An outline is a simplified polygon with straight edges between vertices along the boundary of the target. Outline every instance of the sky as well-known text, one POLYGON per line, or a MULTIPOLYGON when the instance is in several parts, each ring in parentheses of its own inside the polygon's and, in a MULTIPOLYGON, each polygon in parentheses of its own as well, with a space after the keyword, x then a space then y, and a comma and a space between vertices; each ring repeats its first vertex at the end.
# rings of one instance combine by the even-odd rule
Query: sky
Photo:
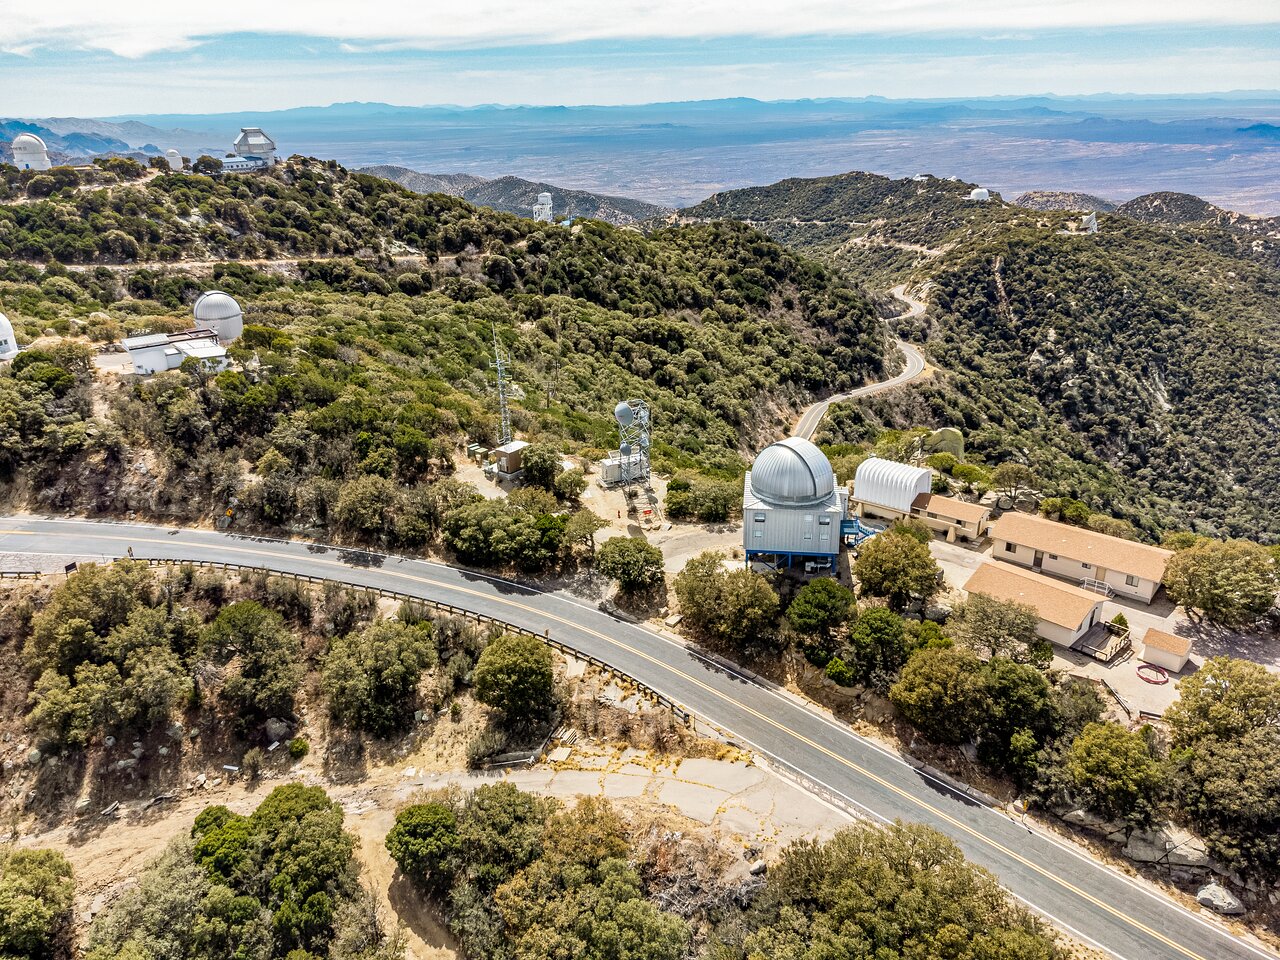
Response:
POLYGON ((99 116, 265 110, 359 100, 405 104, 613 104, 744 96, 770 100, 810 97, 944 97, 1012 94, 1181 93, 1280 88, 1280 0, 788 0, 784 3, 737 0, 401 0, 379 2, 270 0, 219 0, 213 4, 150 0, 0 0, 0 116, 99 116))

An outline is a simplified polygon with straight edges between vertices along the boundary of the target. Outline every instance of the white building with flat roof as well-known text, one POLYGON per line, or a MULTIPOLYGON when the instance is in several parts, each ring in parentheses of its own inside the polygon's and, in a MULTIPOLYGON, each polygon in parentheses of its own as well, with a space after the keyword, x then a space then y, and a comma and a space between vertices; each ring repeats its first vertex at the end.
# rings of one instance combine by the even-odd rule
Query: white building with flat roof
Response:
POLYGON ((146 375, 177 369, 187 358, 194 358, 217 370, 225 369, 227 365, 226 349, 219 344, 217 334, 213 331, 205 329, 196 329, 172 334, 161 333, 141 335, 124 339, 121 344, 129 355, 135 374, 146 375))

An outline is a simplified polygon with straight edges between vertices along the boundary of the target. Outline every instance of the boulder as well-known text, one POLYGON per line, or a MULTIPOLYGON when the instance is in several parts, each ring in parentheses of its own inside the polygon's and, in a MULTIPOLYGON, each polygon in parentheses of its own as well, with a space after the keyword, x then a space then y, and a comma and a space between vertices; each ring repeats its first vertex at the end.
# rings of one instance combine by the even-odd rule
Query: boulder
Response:
POLYGON ((268 742, 285 740, 287 738, 291 728, 289 722, 280 718, 271 718, 266 721, 265 728, 265 735, 268 742))
POLYGON ((1071 824, 1089 832, 1098 834, 1121 841, 1125 840, 1125 825, 1120 821, 1107 820, 1100 815, 1088 810, 1077 808, 1061 814, 1061 819, 1065 822, 1071 824))
POLYGON ((1213 881, 1200 888, 1197 894, 1198 902, 1223 915, 1239 915, 1245 912, 1243 902, 1223 886, 1213 881))
POLYGON ((1186 830, 1171 824, 1166 824, 1150 831, 1134 831, 1123 850, 1125 857, 1139 862, 1160 863, 1176 866, 1204 869, 1210 868, 1211 860, 1207 849, 1199 839, 1186 830))
POLYGON ((39 749, 33 747, 28 752, 26 756, 26 763, 31 766, 39 764, 42 758, 42 754, 39 749))

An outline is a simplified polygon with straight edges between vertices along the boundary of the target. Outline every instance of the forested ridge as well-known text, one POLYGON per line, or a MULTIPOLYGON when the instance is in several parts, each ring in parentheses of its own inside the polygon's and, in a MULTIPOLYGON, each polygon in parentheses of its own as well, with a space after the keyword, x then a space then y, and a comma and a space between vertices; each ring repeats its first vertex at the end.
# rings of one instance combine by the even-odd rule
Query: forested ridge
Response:
POLYGON ((972 453, 993 463, 1016 459, 1035 466, 1050 493, 1086 499, 1092 507, 1128 517, 1152 535, 1174 528, 1267 540, 1280 539, 1280 467, 1273 440, 1280 428, 1280 352, 1280 281, 1271 242, 1217 216, 1190 216, 1197 204, 1134 205, 1151 224, 1116 214, 1100 216, 1101 232, 1092 235, 1070 232, 1079 215, 967 201, 968 184, 853 174, 728 192, 683 212, 688 218, 742 217, 853 276, 929 285, 927 318, 900 332, 925 345, 942 376, 858 405, 832 409, 827 439, 867 441, 885 426, 953 425, 966 430, 972 453))
POLYGON ((161 176, 142 182, 60 187, 49 196, 0 206, 0 241, 12 255, 90 261, 84 268, 11 260, 0 269, 0 304, 27 345, 43 335, 80 335, 85 346, 133 333, 184 328, 198 292, 216 286, 239 298, 246 312, 246 332, 230 352, 240 367, 212 376, 194 369, 127 383, 94 412, 95 374, 86 349, 45 339, 0 376, 0 416, 11 426, 0 441, 0 469, 6 478, 31 477, 37 505, 105 511, 134 509, 192 518, 239 500, 247 514, 271 525, 328 527, 342 485, 373 476, 410 492, 447 477, 465 439, 491 444, 498 428, 491 362, 494 331, 514 360, 514 425, 524 437, 595 456, 617 440, 612 408, 624 396, 645 396, 655 413, 655 462, 736 477, 748 452, 773 435, 812 397, 881 376, 886 340, 867 298, 828 268, 788 251, 756 230, 734 223, 667 228, 648 236, 589 220, 568 230, 486 210, 440 195, 420 196, 374 177, 350 174, 333 164, 294 158, 265 176, 161 176), (131 504, 122 489, 123 468, 154 457, 151 503, 131 504), (251 260, 183 266, 210 256, 251 260), (126 262, 120 251, 173 262, 126 262))

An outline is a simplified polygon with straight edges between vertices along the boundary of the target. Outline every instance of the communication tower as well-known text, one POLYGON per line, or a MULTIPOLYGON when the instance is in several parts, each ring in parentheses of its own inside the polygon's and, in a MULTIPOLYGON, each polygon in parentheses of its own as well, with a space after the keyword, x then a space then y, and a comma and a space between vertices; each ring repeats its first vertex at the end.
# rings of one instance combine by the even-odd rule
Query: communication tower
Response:
POLYGON ((489 365, 496 371, 500 416, 500 445, 506 445, 513 442, 510 413, 508 404, 509 358, 502 348, 494 325, 493 329, 493 341, 495 360, 489 365))
POLYGON ((649 406, 643 399, 630 399, 618 403, 614 412, 619 428, 618 462, 620 467, 620 482, 627 487, 637 482, 643 482, 647 488, 650 481, 651 414, 649 406))

